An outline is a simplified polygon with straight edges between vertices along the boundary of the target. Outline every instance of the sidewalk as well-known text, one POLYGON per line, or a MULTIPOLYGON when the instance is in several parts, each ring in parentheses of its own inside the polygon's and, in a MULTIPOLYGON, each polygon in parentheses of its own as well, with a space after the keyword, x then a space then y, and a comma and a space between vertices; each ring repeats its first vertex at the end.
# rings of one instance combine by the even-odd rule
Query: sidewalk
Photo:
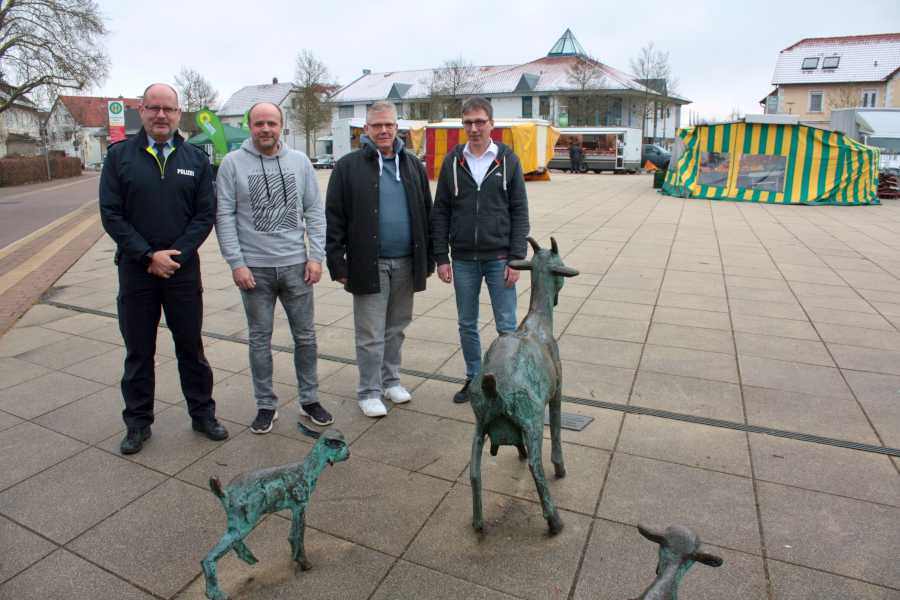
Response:
MULTIPOLYGON (((223 590, 234 600, 282 598, 323 599, 534 599, 621 600, 635 597, 653 580, 657 547, 640 536, 634 525, 690 525, 726 564, 717 570, 698 564, 684 577, 682 599, 883 600, 900 598, 900 457, 900 372, 900 202, 871 207, 789 207, 673 199, 655 193, 647 176, 554 175, 551 183, 528 183, 533 236, 544 246, 553 234, 568 265, 581 271, 562 290, 554 321, 564 365, 564 411, 594 418, 585 430, 563 432, 567 478, 549 481, 566 529, 550 539, 530 475, 511 447, 483 459, 486 535, 472 531, 468 465, 474 421, 470 406, 450 402, 464 368, 458 347, 453 288, 430 278, 428 291, 417 295, 403 355, 406 379, 414 399, 377 421, 363 417, 356 404, 351 297, 331 281, 316 287, 321 399, 351 444, 352 458, 325 470, 311 503, 305 545, 314 569, 296 575, 289 557, 289 515, 268 517, 246 542, 261 562, 251 568, 230 555, 218 563, 223 590)), ((199 562, 224 531, 224 513, 206 483, 213 474, 225 481, 244 470, 299 460, 311 446, 296 424, 296 389, 289 352, 276 352, 275 376, 282 409, 273 434, 258 437, 246 429, 255 413, 250 384, 243 307, 213 236, 203 248, 206 350, 215 375, 215 397, 232 437, 218 444, 192 433, 181 395, 170 334, 161 331, 157 365, 157 414, 152 437, 142 452, 126 459, 117 452, 123 431, 119 385, 124 354, 115 316, 116 281, 110 240, 103 236, 0 341, 0 599, 203 599, 199 562)), ((290 347, 290 334, 280 308, 273 345, 290 347)), ((485 347, 495 336, 486 292, 482 295, 485 347)), ((519 286, 521 315, 528 307, 527 274, 519 286)))

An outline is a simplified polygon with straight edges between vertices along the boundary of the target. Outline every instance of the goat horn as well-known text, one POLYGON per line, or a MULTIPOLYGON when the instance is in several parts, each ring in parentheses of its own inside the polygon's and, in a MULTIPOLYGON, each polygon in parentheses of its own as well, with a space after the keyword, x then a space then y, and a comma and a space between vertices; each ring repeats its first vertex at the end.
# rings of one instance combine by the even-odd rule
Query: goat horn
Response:
POLYGON ((536 253, 541 250, 541 248, 537 241, 533 238, 529 236, 528 235, 527 240, 535 253, 536 253))
POLYGON ((551 249, 553 254, 559 254, 558 250, 558 246, 556 241, 554 237, 551 236, 551 249))

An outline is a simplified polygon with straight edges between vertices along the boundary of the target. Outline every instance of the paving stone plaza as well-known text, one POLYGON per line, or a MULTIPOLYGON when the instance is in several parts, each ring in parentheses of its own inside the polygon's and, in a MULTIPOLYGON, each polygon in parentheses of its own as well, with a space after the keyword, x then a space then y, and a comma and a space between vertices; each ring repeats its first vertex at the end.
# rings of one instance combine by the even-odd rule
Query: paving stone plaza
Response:
MULTIPOLYGON (((545 247, 554 235, 566 263, 582 274, 566 280, 553 321, 563 361, 563 411, 593 418, 583 431, 563 430, 567 478, 548 480, 566 528, 549 538, 529 471, 509 446, 483 460, 486 534, 473 532, 468 471, 474 419, 470 406, 450 402, 464 374, 452 287, 433 278, 415 300, 415 317, 407 332, 403 363, 413 400, 378 420, 364 417, 356 405, 352 297, 327 278, 316 288, 320 397, 351 445, 351 458, 324 471, 311 502, 305 545, 313 570, 295 574, 288 545, 289 513, 269 516, 246 541, 260 562, 250 567, 231 554, 218 563, 222 588, 233 599, 476 599, 616 600, 636 597, 653 580, 657 547, 640 536, 635 526, 689 525, 703 538, 705 550, 725 558, 721 569, 697 565, 684 577, 681 599, 894 600, 900 598, 900 228, 900 203, 855 207, 782 206, 676 199, 655 193, 648 176, 553 174, 553 181, 528 183, 532 235, 545 247)), ((202 248, 207 357, 214 370, 218 415, 232 435, 219 444, 193 433, 181 393, 170 335, 161 330, 157 359, 157 411, 152 438, 139 454, 124 458, 117 450, 124 431, 119 386, 124 352, 115 314, 117 284, 112 241, 104 236, 0 341, 0 600, 46 599, 97 600, 202 599, 200 561, 225 530, 224 511, 206 484, 211 475, 226 481, 241 471, 301 460, 313 442, 298 429, 291 337, 283 311, 277 309, 275 377, 282 406, 273 434, 253 436, 248 428, 256 410, 251 392, 243 305, 213 235, 202 248)), ((481 306, 484 347, 496 336, 486 291, 481 306)), ((519 284, 519 317, 528 310, 528 273, 519 284)), ((323 191, 328 173, 318 173, 323 191)))

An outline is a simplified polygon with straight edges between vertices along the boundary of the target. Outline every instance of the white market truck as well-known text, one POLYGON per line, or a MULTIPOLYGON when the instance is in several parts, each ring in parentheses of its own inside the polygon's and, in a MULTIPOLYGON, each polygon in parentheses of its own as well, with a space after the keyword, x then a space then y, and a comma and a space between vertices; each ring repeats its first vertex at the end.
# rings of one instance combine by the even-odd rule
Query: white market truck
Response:
MULTIPOLYGON (((333 156, 335 160, 359 148, 360 137, 364 132, 365 118, 348 118, 332 121, 332 144, 333 156)), ((424 150, 411 141, 410 131, 415 130, 423 132, 426 121, 421 121, 398 119, 398 135, 411 150, 418 155, 424 150)))
POLYGON ((554 150, 554 155, 549 165, 550 169, 572 170, 569 149, 573 143, 581 146, 583 152, 582 170, 591 170, 597 173, 602 171, 623 172, 637 172, 641 167, 642 138, 640 129, 619 127, 570 127, 559 129, 561 135, 557 141, 554 150))

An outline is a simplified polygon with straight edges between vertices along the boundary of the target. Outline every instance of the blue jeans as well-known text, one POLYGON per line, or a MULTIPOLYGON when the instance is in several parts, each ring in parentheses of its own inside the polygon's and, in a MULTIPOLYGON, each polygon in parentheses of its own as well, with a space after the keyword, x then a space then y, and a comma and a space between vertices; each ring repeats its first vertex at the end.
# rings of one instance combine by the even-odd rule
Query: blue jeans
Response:
POLYGON ((482 280, 486 281, 498 333, 510 333, 516 331, 516 287, 506 287, 505 274, 507 262, 504 258, 493 260, 452 260, 453 279, 457 306, 460 340, 466 367, 466 379, 472 379, 480 372, 482 353, 478 328, 479 302, 482 280))
POLYGON ((276 409, 279 403, 272 384, 273 368, 271 346, 274 321, 275 300, 279 298, 287 316, 294 343, 293 356, 299 394, 299 404, 304 405, 318 401, 317 360, 317 347, 314 320, 313 287, 305 282, 305 263, 283 267, 268 268, 260 267, 250 267, 257 285, 252 290, 240 290, 248 322, 250 366, 255 399, 259 409, 276 409))

